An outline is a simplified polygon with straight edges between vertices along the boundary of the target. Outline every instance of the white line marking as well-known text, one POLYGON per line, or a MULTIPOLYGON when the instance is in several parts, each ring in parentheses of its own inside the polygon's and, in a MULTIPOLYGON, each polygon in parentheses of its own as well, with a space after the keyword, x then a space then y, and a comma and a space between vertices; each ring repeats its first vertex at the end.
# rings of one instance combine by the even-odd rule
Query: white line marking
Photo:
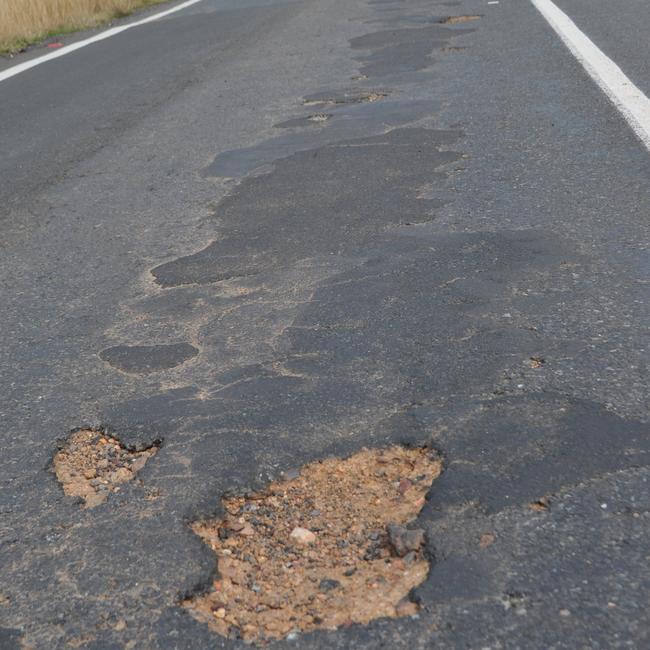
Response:
POLYGON ((577 27, 573 21, 550 0, 530 0, 593 79, 619 110, 646 147, 650 151, 650 100, 625 74, 618 65, 609 58, 577 27))
POLYGON ((0 82, 19 74, 34 67, 46 62, 60 57, 99 41, 109 38, 129 29, 154 21, 198 3, 203 0, 189 0, 169 9, 147 17, 137 21, 109 29, 96 35, 69 45, 47 54, 16 65, 0 72, 0 82))

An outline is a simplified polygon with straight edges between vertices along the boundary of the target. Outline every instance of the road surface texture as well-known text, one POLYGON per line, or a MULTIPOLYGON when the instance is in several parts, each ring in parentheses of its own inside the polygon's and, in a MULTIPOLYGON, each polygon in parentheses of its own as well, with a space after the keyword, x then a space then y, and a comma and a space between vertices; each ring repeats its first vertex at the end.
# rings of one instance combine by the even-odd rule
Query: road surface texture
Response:
MULTIPOLYGON (((420 614, 277 641, 276 648, 641 648, 650 646, 650 460, 648 380, 650 154, 625 120, 529 1, 342 0, 204 0, 184 10, 103 40, 0 82, 0 268, 2 288, 0 371, 0 648, 243 648, 243 641, 216 636, 178 605, 184 597, 204 590, 215 574, 215 556, 187 524, 218 513, 225 492, 262 488, 269 479, 312 460, 398 443, 431 444, 443 454, 444 467, 418 520, 426 532, 432 571, 416 592, 420 614), (81 426, 103 426, 133 448, 161 445, 137 477, 92 510, 65 494, 51 469, 60 441, 81 426), (445 16, 480 15, 476 20, 444 23, 445 16)), ((650 13, 646 0, 558 0, 562 9, 645 92, 650 93, 650 13)), ((36 54, 27 53, 0 65, 3 70, 36 54)))

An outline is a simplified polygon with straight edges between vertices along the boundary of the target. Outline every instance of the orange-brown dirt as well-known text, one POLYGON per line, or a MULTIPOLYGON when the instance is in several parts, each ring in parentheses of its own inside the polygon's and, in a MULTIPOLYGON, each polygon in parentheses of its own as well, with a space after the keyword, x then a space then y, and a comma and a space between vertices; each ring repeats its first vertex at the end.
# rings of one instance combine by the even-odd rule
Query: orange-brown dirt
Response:
POLYGON ((80 497, 84 500, 85 508, 91 508, 103 503, 111 492, 119 491, 120 485, 133 479, 136 474, 157 451, 156 446, 140 451, 132 451, 126 448, 115 438, 98 431, 90 430, 80 430, 72 433, 64 446, 58 451, 53 460, 53 467, 66 495, 80 497))
POLYGON ((429 565, 423 554, 424 531, 403 528, 419 514, 428 490, 441 471, 441 461, 427 448, 409 449, 399 446, 384 449, 363 451, 345 460, 329 459, 312 463, 288 474, 291 480, 272 483, 262 492, 222 500, 227 514, 223 519, 198 522, 192 528, 217 554, 218 575, 209 592, 189 599, 182 604, 197 618, 221 635, 261 644, 296 632, 340 627, 356 623, 366 624, 374 618, 414 615, 418 606, 409 600, 409 592, 426 578, 429 565))

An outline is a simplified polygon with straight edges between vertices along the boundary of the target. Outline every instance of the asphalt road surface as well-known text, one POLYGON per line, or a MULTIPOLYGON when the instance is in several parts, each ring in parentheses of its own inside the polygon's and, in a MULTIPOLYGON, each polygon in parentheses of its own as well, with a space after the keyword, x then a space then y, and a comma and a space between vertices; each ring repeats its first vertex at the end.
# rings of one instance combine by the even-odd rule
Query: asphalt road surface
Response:
MULTIPOLYGON (((214 574, 214 555, 188 527, 190 520, 219 512, 220 495, 257 486, 307 461, 397 442, 434 445, 444 456, 445 468, 420 516, 433 562, 429 578, 414 594, 422 606, 418 618, 391 619, 277 642, 276 648, 650 648, 649 255, 650 151, 530 1, 336 0, 203 2, 0 81, 0 436, 0 648, 241 648, 242 641, 215 636, 178 606, 180 599, 206 586, 214 574), (93 510, 64 494, 50 467, 60 439, 82 426, 104 426, 134 447, 161 441, 161 449, 134 481, 93 510), (442 24, 450 15, 480 15, 478 20, 442 24), (478 544, 486 532, 495 543, 478 544), (541 498, 549 507, 530 509, 541 498)), ((650 8, 646 0, 559 0, 559 5, 644 93, 650 93, 650 8)), ((1 71, 49 50, 36 50, 2 63, 1 71)))

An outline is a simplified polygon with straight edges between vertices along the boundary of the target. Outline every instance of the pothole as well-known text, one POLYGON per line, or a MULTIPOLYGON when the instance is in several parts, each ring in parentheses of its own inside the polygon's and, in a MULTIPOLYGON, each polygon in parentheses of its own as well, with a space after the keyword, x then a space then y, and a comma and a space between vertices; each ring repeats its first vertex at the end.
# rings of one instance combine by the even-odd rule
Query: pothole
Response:
POLYGON ((345 104, 353 104, 370 102, 370 103, 378 101, 388 96, 388 93, 379 91, 358 91, 345 91, 333 94, 322 93, 306 97, 303 101, 304 106, 332 105, 345 104))
POLYGON ((332 115, 328 113, 316 113, 314 114, 297 118, 293 118, 275 125, 273 126, 276 128, 285 128, 304 127, 308 126, 312 127, 316 125, 322 125, 331 119, 332 115))
POLYGON ((120 491, 120 485, 134 479, 137 473, 158 450, 158 446, 154 445, 141 451, 133 451, 126 448, 118 439, 100 431, 85 429, 73 432, 65 444, 55 455, 53 461, 53 469, 67 496, 82 497, 86 508, 92 508, 104 502, 110 493, 120 491))
POLYGON ((219 635, 261 644, 303 631, 337 628, 355 623, 366 624, 379 617, 396 617, 415 614, 419 607, 408 598, 411 590, 425 580, 430 565, 424 554, 424 531, 405 527, 419 514, 430 486, 441 472, 441 461, 430 449, 395 446, 385 449, 366 449, 344 460, 334 458, 315 462, 287 474, 287 480, 272 483, 261 492, 222 499, 227 515, 222 519, 197 522, 192 529, 216 552, 218 575, 209 592, 187 599, 182 605, 219 635))
POLYGON ((311 122, 317 123, 321 123, 326 121, 330 119, 331 115, 323 113, 317 113, 307 117, 307 120, 311 122))
POLYGON ((477 15, 462 15, 458 16, 452 16, 444 18, 439 21, 440 24, 444 24, 451 25, 478 20, 483 16, 477 15))

